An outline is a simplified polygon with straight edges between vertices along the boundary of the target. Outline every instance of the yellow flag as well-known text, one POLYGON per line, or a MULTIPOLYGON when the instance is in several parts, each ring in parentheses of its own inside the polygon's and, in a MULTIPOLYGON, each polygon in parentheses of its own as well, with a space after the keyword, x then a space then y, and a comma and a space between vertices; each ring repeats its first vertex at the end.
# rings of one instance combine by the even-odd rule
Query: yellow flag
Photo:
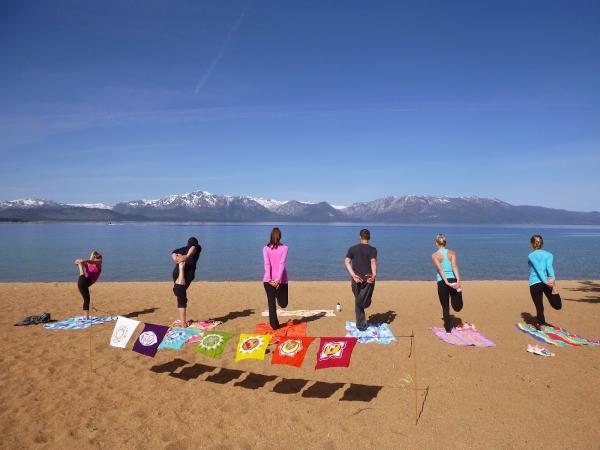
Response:
POLYGON ((239 361, 245 359, 257 359, 261 360, 264 359, 266 350, 269 343, 273 337, 272 335, 250 334, 241 334, 238 342, 235 361, 239 361))

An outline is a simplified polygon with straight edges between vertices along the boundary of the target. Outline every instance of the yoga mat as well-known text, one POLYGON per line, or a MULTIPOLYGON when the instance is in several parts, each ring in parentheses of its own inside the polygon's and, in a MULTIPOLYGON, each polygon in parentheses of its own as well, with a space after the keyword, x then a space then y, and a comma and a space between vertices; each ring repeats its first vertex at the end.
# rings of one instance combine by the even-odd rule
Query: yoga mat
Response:
POLYGON ((272 344, 279 343, 279 338, 288 337, 302 337, 306 336, 307 324, 303 323, 295 324, 291 320, 286 323, 280 326, 280 328, 276 330, 272 329, 269 323, 260 323, 255 326, 255 334, 266 334, 273 335, 274 337, 271 342, 272 344))
POLYGON ((49 330, 56 330, 60 329, 67 330, 75 330, 86 329, 93 325, 100 325, 108 322, 117 320, 118 317, 116 316, 99 317, 91 316, 90 319, 86 319, 82 316, 78 316, 76 317, 72 317, 63 321, 52 323, 44 324, 43 327, 49 330))
POLYGON ((366 330, 362 331, 357 329, 355 322, 347 321, 345 326, 346 332, 346 337, 355 337, 358 339, 358 343, 366 343, 375 342, 379 344, 388 345, 397 340, 387 323, 379 324, 370 324, 366 330))
MULTIPOLYGON (((186 328, 202 331, 210 331, 223 322, 220 321, 194 321, 186 328)), ((191 344, 199 342, 202 340, 202 334, 198 333, 191 336, 186 342, 186 344, 191 344)), ((182 321, 179 320, 175 320, 169 327, 179 327, 182 321)))
MULTIPOLYGON (((336 315, 333 310, 318 309, 314 310, 285 310, 277 309, 277 315, 282 317, 289 316, 308 317, 318 315, 322 315, 326 317, 335 317, 336 315)), ((264 310, 261 314, 262 316, 266 317, 270 316, 268 310, 264 310)))
POLYGON ((532 325, 521 323, 516 324, 516 326, 519 330, 539 341, 553 345, 563 347, 586 346, 599 346, 600 342, 597 340, 590 340, 568 332, 563 328, 552 326, 543 326, 542 330, 538 330, 532 325))
POLYGON ((431 327, 432 332, 441 340, 452 345, 463 346, 490 347, 494 347, 497 345, 477 331, 469 328, 461 330, 454 328, 452 329, 451 333, 447 333, 444 328, 431 327))

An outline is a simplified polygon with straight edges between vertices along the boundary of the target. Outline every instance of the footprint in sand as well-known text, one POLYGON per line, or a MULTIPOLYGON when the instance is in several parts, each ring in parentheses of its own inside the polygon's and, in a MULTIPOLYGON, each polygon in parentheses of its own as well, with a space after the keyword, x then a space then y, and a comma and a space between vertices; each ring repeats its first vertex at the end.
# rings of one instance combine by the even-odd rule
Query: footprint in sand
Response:
POLYGON ((164 448, 166 450, 178 450, 190 448, 189 445, 186 441, 180 440, 178 441, 173 441, 168 443, 164 448))
POLYGON ((47 443, 48 441, 48 437, 46 433, 42 431, 38 431, 34 439, 34 442, 40 444, 47 443))

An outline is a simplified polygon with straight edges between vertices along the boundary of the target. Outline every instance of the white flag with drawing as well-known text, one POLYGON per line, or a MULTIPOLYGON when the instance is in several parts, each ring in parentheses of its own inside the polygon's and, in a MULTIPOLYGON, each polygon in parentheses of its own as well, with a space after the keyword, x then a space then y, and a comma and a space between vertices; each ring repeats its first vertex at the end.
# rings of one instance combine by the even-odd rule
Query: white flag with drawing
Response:
POLYGON ((110 345, 116 347, 124 348, 134 332, 140 322, 136 320, 131 319, 119 316, 114 328, 110 341, 110 345))

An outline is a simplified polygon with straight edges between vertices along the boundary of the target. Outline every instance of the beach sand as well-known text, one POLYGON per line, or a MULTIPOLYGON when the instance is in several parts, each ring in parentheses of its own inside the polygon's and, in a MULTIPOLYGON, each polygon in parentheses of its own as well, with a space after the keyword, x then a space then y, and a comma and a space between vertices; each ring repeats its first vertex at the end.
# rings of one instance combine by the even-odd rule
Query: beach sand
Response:
MULTIPOLYGON (((441 313, 434 282, 378 282, 369 315, 393 318, 390 325, 396 335, 415 334, 419 417, 417 426, 411 380, 410 339, 400 337, 398 345, 357 344, 349 369, 313 370, 317 346, 313 343, 301 368, 271 365, 269 356, 263 361, 234 361, 235 344, 230 342, 222 359, 215 360, 199 355, 189 345, 180 351, 160 350, 154 359, 131 352, 133 338, 125 350, 108 346, 114 322, 78 331, 48 331, 39 326, 12 327, 23 316, 49 311, 58 321, 80 313, 81 301, 74 283, 0 283, 1 337, 0 448, 267 448, 432 448, 600 448, 600 347, 562 348, 546 345, 557 357, 543 358, 525 352, 526 345, 537 342, 514 328, 523 313, 535 314, 526 281, 476 281, 464 283, 465 308, 455 316, 476 324, 481 333, 498 344, 496 348, 455 347, 439 341, 427 327, 441 325, 441 313)), ((221 318, 225 323, 216 330, 252 332, 256 323, 268 320, 259 314, 267 307, 264 291, 260 282, 193 283, 189 291, 189 319, 221 318)), ((170 283, 99 283, 92 287, 92 307, 152 323, 167 324, 178 317, 170 283)), ((339 300, 344 310, 335 317, 322 317, 307 324, 309 336, 344 336, 344 322, 355 318, 349 282, 295 282, 290 285, 290 309, 333 309, 339 300)), ((547 309, 547 320, 588 338, 600 338, 600 282, 560 282, 564 310, 547 309)))

